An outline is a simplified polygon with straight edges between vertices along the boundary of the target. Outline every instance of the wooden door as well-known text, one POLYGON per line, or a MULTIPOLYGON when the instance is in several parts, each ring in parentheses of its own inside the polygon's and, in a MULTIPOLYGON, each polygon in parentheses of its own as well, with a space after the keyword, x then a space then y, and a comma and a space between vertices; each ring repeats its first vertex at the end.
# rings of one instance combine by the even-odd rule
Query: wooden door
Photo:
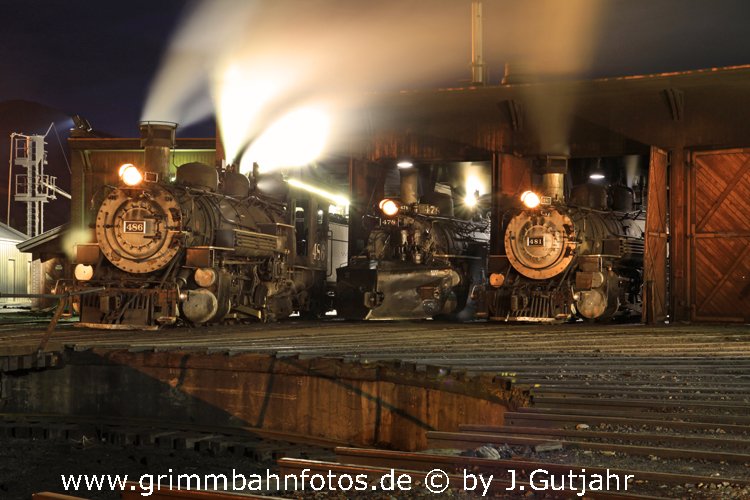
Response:
POLYGON ((667 216, 668 211, 667 200, 667 153, 657 148, 651 147, 648 187, 643 279, 643 302, 642 319, 644 323, 651 324, 664 321, 668 315, 667 284, 668 247, 667 216))
POLYGON ((692 243, 690 264, 691 288, 691 320, 696 321, 715 321, 750 322, 750 149, 733 149, 729 150, 694 152, 692 156, 692 170, 690 191, 692 195, 690 234, 692 243))

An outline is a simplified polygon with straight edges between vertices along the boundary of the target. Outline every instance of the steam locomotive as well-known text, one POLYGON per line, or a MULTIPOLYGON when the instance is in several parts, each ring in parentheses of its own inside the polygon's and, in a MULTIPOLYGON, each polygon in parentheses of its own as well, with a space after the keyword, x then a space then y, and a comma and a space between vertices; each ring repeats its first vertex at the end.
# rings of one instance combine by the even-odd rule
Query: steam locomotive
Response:
POLYGON ((643 232, 632 212, 632 191, 629 200, 626 186, 616 186, 616 197, 609 196, 604 186, 592 184, 580 185, 573 190, 570 201, 566 200, 564 182, 567 169, 567 158, 548 157, 542 168, 540 192, 528 191, 522 194, 520 203, 512 203, 501 211, 498 234, 500 254, 490 256, 488 264, 489 282, 484 298, 487 315, 491 320, 549 322, 579 318, 602 321, 618 316, 640 314, 644 239, 643 232))
MULTIPOLYGON (((103 288, 100 292, 80 295, 80 318, 84 325, 111 328, 133 327, 154 328, 182 321, 191 324, 214 323, 229 319, 254 318, 261 321, 271 321, 287 317, 294 312, 317 314, 325 305, 317 298, 325 296, 325 219, 320 216, 315 198, 288 201, 284 195, 267 195, 257 188, 259 177, 256 171, 251 178, 229 169, 220 169, 201 163, 189 163, 178 167, 174 183, 160 176, 164 167, 141 168, 128 163, 120 168, 118 185, 106 187, 94 218, 95 243, 78 245, 75 274, 78 289, 103 288), (300 208, 306 217, 299 218, 300 208)), ((146 159, 148 164, 150 150, 146 147, 146 159)))
POLYGON ((481 282, 484 276, 489 225, 487 220, 467 220, 454 217, 452 195, 447 193, 432 192, 417 199, 416 171, 401 171, 401 198, 385 198, 378 203, 377 209, 365 216, 365 222, 371 225, 366 247, 363 253, 350 259, 349 264, 339 269, 336 292, 336 309, 339 316, 350 319, 385 320, 421 319, 437 317, 456 317, 465 310, 473 288, 481 282))

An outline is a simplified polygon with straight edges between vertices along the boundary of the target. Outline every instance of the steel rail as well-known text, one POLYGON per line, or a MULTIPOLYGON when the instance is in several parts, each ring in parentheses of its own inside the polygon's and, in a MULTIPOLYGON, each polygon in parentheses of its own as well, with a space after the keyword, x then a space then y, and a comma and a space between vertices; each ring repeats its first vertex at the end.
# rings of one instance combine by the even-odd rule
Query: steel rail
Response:
POLYGON ((642 445, 648 444, 657 445, 668 443, 673 445, 692 446, 702 446, 709 448, 737 449, 743 451, 750 450, 750 440, 700 436, 692 436, 635 432, 600 431, 592 430, 559 429, 532 427, 508 426, 503 427, 465 424, 459 426, 459 431, 475 434, 479 433, 492 435, 510 435, 520 437, 541 437, 549 439, 569 437, 578 440, 596 440, 601 442, 614 441, 628 441, 638 443, 642 445))
MULTIPOLYGON (((617 444, 608 442, 602 443, 568 439, 559 439, 554 442, 561 444, 564 449, 576 449, 598 451, 618 452, 630 455, 649 456, 678 459, 700 459, 718 462, 739 463, 743 464, 750 463, 750 453, 735 453, 719 451, 710 451, 699 449, 675 448, 629 445, 617 444)), ((538 437, 531 438, 481 433, 430 431, 427 432, 428 444, 431 448, 473 449, 486 444, 498 444, 534 446, 550 442, 549 440, 538 437)))
MULTIPOLYGON (((429 470, 435 467, 450 467, 456 470, 464 469, 474 471, 500 472, 510 470, 519 471, 531 471, 542 468, 554 473, 563 473, 573 470, 584 469, 588 472, 598 474, 612 473, 619 476, 632 475, 637 479, 669 484, 702 483, 712 483, 719 484, 728 480, 714 476, 700 476, 684 474, 644 471, 643 470, 584 466, 568 463, 564 464, 519 458, 507 459, 492 459, 475 457, 443 455, 427 452, 414 453, 383 450, 341 447, 335 449, 336 456, 341 462, 378 467, 393 467, 418 470, 429 470)), ((732 479, 728 481, 739 486, 750 486, 750 479, 732 479)))
MULTIPOLYGON (((353 465, 348 463, 324 462, 311 460, 282 458, 278 462, 282 474, 299 474, 303 469, 307 469, 310 474, 319 474, 326 475, 330 472, 340 474, 348 474, 352 476, 363 474, 372 480, 376 480, 389 473, 410 475, 412 485, 424 481, 424 473, 420 470, 382 466, 353 465)), ((507 480, 492 479, 488 492, 494 495, 507 494, 509 489, 515 485, 516 489, 522 489, 526 491, 534 491, 529 482, 521 481, 512 482, 507 480)), ((607 491, 596 492, 596 497, 615 500, 644 499, 654 499, 658 497, 607 491)), ((566 499, 574 495, 577 490, 567 488, 557 492, 545 492, 545 498, 566 499)), ((464 477, 455 474, 447 474, 451 489, 462 491, 464 477)), ((376 491, 377 487, 373 487, 370 491, 376 491)))
POLYGON ((743 418, 739 417, 726 418, 722 416, 679 414, 681 415, 655 413, 651 414, 624 414, 620 411, 614 412, 599 412, 584 410, 567 409, 560 411, 555 409, 519 408, 517 412, 505 412, 504 418, 507 425, 521 425, 521 423, 537 423, 541 425, 576 425, 581 423, 594 424, 598 423, 621 424, 635 426, 652 426, 671 427, 688 430, 715 430, 719 427, 728 433, 737 434, 749 432, 750 417, 743 418), (739 421, 744 423, 735 423, 739 421))

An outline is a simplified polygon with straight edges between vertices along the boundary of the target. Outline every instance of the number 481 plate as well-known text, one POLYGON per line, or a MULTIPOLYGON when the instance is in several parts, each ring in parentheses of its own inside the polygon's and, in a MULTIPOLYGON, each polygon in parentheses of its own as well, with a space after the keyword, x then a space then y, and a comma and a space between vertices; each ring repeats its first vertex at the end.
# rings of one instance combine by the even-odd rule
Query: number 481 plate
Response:
POLYGON ((527 245, 530 246, 544 246, 544 238, 542 237, 528 237, 527 241, 527 245))

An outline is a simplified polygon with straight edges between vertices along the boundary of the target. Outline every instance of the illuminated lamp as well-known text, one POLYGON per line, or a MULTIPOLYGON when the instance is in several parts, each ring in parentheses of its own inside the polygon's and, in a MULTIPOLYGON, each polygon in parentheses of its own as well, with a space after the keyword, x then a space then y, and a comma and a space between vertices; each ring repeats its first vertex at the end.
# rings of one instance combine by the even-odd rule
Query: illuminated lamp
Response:
POLYGON ((491 273, 489 281, 491 286, 495 288, 499 288, 503 285, 505 280, 505 276, 503 274, 499 273, 491 273))
POLYGON ((120 167, 119 175, 122 181, 125 185, 130 186, 136 186, 140 184, 143 180, 143 175, 138 169, 138 168, 131 164, 125 164, 120 167))
POLYGON ((379 207, 383 214, 389 217, 394 216, 398 214, 400 208, 398 203, 391 199, 384 199, 379 203, 379 207))
POLYGON ((80 263, 76 265, 74 272, 75 278, 79 281, 89 281, 93 276, 93 266, 80 263))
POLYGON ((540 198, 537 194, 532 191, 525 191, 521 196, 521 201, 527 208, 532 209, 537 207, 540 203, 540 198))

